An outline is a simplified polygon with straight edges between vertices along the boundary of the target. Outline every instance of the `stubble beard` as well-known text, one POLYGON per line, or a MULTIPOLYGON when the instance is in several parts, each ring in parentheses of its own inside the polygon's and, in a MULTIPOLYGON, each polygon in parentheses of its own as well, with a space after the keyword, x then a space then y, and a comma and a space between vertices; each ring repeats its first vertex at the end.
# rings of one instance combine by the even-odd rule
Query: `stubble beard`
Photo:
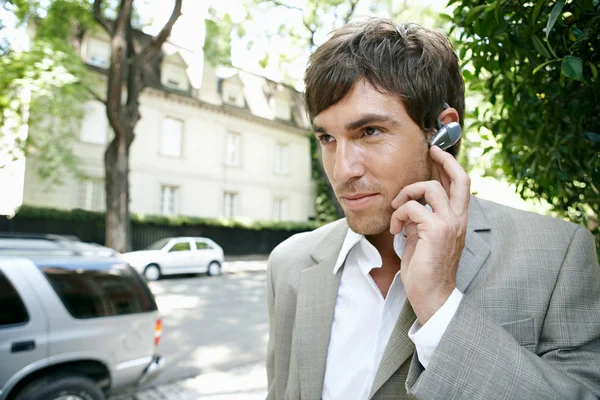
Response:
POLYGON ((393 210, 390 206, 389 210, 384 211, 380 209, 369 210, 369 214, 343 210, 349 227, 355 232, 366 236, 377 235, 389 229, 393 210))

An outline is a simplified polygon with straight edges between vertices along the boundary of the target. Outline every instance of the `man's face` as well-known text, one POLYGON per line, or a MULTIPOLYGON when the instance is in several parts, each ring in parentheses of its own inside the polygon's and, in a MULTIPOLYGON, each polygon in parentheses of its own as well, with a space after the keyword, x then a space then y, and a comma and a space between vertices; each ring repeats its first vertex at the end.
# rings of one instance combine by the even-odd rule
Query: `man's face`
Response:
POLYGON ((400 99, 394 96, 380 93, 366 82, 361 80, 356 83, 345 98, 318 114, 314 119, 315 134, 321 143, 322 157, 325 170, 344 212, 351 229, 358 233, 366 235, 376 235, 389 229, 391 216, 394 210, 391 206, 392 201, 404 186, 417 182, 431 179, 431 163, 428 153, 428 145, 421 129, 409 116, 400 99))

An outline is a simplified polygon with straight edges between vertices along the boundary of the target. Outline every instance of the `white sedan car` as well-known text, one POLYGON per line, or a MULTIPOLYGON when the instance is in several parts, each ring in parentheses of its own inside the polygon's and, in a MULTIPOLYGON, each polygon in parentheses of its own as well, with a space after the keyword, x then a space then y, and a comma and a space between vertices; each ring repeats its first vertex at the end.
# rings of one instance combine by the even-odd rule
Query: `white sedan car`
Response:
POLYGON ((122 254, 121 258, 128 262, 132 267, 145 276, 148 281, 155 281, 164 275, 177 274, 207 273, 211 276, 217 276, 221 274, 221 267, 224 261, 223 249, 211 239, 200 237, 178 237, 162 239, 154 243, 144 250, 122 254))

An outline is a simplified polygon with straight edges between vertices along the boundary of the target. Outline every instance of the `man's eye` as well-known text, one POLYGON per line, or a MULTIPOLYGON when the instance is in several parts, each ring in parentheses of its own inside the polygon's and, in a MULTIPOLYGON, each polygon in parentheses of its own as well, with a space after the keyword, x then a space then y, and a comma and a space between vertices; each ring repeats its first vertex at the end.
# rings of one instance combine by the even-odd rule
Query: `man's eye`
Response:
POLYGON ((323 134, 325 135, 322 135, 318 138, 321 143, 323 144, 327 144, 335 140, 332 135, 323 134))
POLYGON ((374 136, 380 133, 381 133, 380 129, 373 127, 368 127, 364 129, 364 134, 367 136, 374 136))

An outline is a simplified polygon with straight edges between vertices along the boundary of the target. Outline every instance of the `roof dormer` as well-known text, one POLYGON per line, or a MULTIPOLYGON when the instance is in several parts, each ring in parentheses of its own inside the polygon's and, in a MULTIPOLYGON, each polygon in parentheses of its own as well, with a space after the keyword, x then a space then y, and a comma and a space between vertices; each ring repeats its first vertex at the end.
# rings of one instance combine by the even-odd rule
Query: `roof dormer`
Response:
POLYGON ((221 90, 223 101, 224 103, 238 107, 243 108, 246 106, 244 95, 244 85, 237 74, 225 79, 221 83, 221 90))
POLYGON ((282 120, 289 121, 291 118, 291 110, 290 97, 285 89, 281 87, 281 89, 274 92, 270 98, 270 106, 276 118, 282 120))
POLYGON ((190 89, 190 82, 187 73, 188 65, 179 53, 173 53, 175 54, 165 55, 161 63, 161 84, 165 87, 181 91, 188 92, 190 89))

